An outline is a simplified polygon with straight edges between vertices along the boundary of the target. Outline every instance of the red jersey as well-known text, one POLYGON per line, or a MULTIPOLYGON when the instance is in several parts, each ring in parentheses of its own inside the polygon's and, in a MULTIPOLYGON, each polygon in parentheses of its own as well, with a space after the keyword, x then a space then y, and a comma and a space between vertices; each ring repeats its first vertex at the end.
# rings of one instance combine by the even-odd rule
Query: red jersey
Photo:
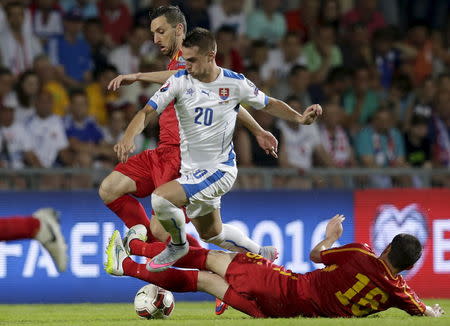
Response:
POLYGON ((427 307, 421 302, 413 290, 409 288, 401 275, 394 276, 386 264, 375 255, 371 248, 364 244, 355 243, 340 247, 327 250, 321 252, 322 261, 327 267, 299 276, 299 281, 297 285, 297 292, 291 300, 296 300, 295 296, 300 296, 303 301, 305 297, 313 303, 314 308, 309 311, 303 311, 302 307, 297 307, 303 316, 351 317, 355 316, 359 317, 364 316, 394 307, 401 309, 412 315, 422 315, 427 307))
MULTIPOLYGON (((159 128, 160 126, 159 142, 158 146, 169 145, 174 145, 179 146, 180 142, 179 130, 178 121, 175 110, 174 106, 174 102, 171 102, 162 113, 159 118, 159 128)), ((171 60, 167 66, 168 70, 177 70, 185 68, 185 62, 182 56, 181 49, 171 60)))

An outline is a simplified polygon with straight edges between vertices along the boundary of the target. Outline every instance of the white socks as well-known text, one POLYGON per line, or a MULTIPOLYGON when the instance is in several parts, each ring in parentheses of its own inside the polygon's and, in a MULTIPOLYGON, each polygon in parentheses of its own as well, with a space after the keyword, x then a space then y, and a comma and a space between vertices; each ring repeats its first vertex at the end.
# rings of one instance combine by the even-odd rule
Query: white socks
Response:
POLYGON ((162 197, 152 193, 151 199, 152 207, 155 212, 158 219, 167 232, 171 235, 171 239, 172 243, 177 244, 182 244, 186 243, 185 222, 185 217, 183 211, 179 208, 166 199, 162 197))
POLYGON ((261 249, 261 246, 243 234, 241 230, 229 224, 222 224, 222 232, 218 235, 209 239, 203 240, 203 241, 214 244, 224 249, 236 252, 251 252, 259 254, 261 249))

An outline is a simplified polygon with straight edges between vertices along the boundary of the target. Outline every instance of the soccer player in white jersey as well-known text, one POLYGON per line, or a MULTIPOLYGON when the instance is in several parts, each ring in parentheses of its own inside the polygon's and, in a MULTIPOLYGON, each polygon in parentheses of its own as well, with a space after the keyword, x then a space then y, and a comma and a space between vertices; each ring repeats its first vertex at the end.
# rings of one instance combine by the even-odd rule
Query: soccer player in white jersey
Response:
MULTIPOLYGON (((237 171, 232 141, 236 118, 240 103, 247 103, 257 109, 261 109, 279 118, 302 124, 311 124, 322 112, 320 105, 314 105, 306 109, 303 115, 290 108, 286 103, 267 96, 242 75, 219 67, 215 64, 216 46, 213 34, 205 29, 197 28, 188 33, 183 43, 183 55, 186 61, 187 70, 180 70, 167 81, 142 110, 138 112, 129 125, 118 147, 118 157, 125 156, 134 149, 134 137, 143 130, 148 120, 161 113, 170 102, 175 100, 175 107, 180 126, 181 146, 181 177, 157 188, 152 195, 152 207, 164 228, 171 236, 171 240, 165 250, 151 260, 146 267, 151 271, 163 271, 187 253, 188 247, 186 240, 184 215, 180 207, 186 206, 187 213, 195 227, 199 231, 221 221, 219 212, 220 204, 220 197, 230 190, 237 176, 237 171), (213 211, 217 212, 218 220, 210 221, 203 218, 213 211)), ((223 242, 223 239, 207 239, 212 243, 223 242)))

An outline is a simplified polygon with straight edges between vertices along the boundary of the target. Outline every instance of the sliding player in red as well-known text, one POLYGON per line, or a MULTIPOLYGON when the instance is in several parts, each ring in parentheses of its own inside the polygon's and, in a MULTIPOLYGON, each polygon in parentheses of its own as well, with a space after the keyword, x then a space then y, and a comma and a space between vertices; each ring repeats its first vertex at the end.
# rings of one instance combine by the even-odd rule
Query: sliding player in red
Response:
MULTIPOLYGON (((126 275, 138 278, 175 292, 191 292, 200 291, 210 293, 235 308, 251 316, 260 318, 271 317, 293 317, 297 316, 312 317, 362 317, 394 307, 401 309, 412 315, 438 317, 444 313, 440 305, 426 306, 408 286, 399 273, 412 267, 421 256, 422 248, 418 239, 411 235, 405 234, 397 235, 378 258, 366 244, 356 243, 330 249, 334 242, 342 236, 344 215, 337 215, 329 221, 326 230, 326 238, 314 247, 310 255, 312 261, 326 264, 325 268, 304 274, 298 274, 272 263, 259 255, 251 253, 227 253, 199 248, 190 248, 189 253, 178 261, 175 266, 196 269, 201 271, 171 269, 158 273, 148 272, 144 264, 138 264, 126 255, 118 230, 114 232, 107 249, 108 257, 106 268, 107 272, 113 275, 126 275)), ((156 255, 164 249, 165 245, 155 243, 147 253, 149 257, 156 255)))
POLYGON ((42 245, 50 254, 55 263, 57 269, 61 272, 65 271, 67 266, 67 246, 61 231, 58 214, 53 208, 43 208, 38 210, 31 215, 27 216, 12 216, 0 218, 0 241, 7 241, 29 239, 34 239, 39 241, 42 245))

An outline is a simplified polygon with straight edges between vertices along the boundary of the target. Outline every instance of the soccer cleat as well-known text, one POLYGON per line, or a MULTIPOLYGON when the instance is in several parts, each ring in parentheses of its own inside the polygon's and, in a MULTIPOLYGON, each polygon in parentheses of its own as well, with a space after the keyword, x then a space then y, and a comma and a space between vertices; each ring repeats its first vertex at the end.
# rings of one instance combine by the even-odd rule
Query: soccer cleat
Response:
POLYGON ((278 258, 278 252, 276 248, 272 246, 265 246, 261 247, 259 254, 270 261, 272 261, 272 262, 278 258))
POLYGON ((105 269, 107 273, 112 275, 119 276, 125 275, 124 274, 122 263, 128 256, 122 242, 119 231, 115 230, 112 235, 109 241, 108 246, 106 250, 107 257, 107 261, 105 265, 105 269))
POLYGON ((128 255, 130 255, 131 251, 129 245, 132 240, 137 239, 138 239, 145 242, 147 239, 147 230, 145 226, 141 224, 139 224, 130 228, 127 233, 123 239, 123 244, 125 248, 128 255))
POLYGON ((174 264, 177 260, 186 255, 189 250, 189 245, 187 242, 182 245, 176 245, 171 242, 169 242, 165 249, 146 264, 146 270, 153 272, 159 272, 165 270, 174 264))
POLYGON ((216 298, 215 314, 218 315, 222 315, 228 308, 228 304, 227 304, 221 300, 216 298))
POLYGON ((35 237, 49 253, 55 263, 57 268, 61 272, 66 271, 68 258, 67 253, 67 246, 63 234, 62 235, 59 219, 59 213, 52 208, 41 208, 31 215, 40 221, 40 227, 35 237))

